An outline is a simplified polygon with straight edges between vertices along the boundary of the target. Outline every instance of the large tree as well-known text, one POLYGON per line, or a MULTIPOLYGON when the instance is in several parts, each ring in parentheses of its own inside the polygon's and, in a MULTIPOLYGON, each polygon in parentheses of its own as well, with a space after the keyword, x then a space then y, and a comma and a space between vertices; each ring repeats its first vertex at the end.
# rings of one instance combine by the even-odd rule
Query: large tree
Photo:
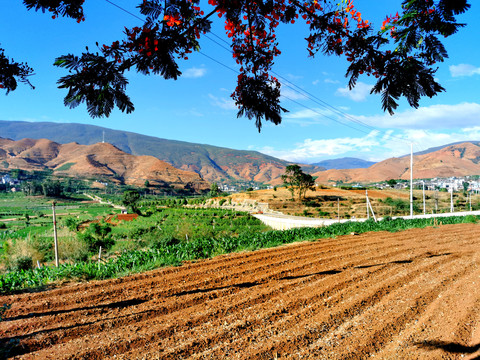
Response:
MULTIPOLYGON (((110 44, 101 46, 94 52, 86 52, 79 55, 69 54, 57 57, 54 65, 66 68, 71 73, 58 80, 59 86, 68 90, 64 101, 65 105, 74 108, 85 101, 89 114, 93 117, 109 116, 115 106, 129 114, 135 108, 125 91, 128 82, 123 73, 132 69, 144 74, 159 74, 166 79, 176 79, 181 75, 177 63, 178 59, 188 59, 190 52, 199 50, 199 39, 210 30, 213 15, 225 20, 225 30, 231 42, 232 55, 239 67, 238 84, 231 95, 239 109, 238 114, 254 120, 259 131, 264 120, 279 124, 286 109, 280 105, 280 82, 271 74, 274 58, 281 53, 274 29, 281 23, 307 22, 311 34, 306 38, 308 55, 313 57, 319 52, 328 55, 345 56, 350 64, 345 72, 352 90, 361 74, 377 78, 371 92, 381 94, 382 108, 392 114, 397 107, 399 98, 405 97, 411 106, 417 108, 422 96, 432 97, 445 89, 435 80, 436 66, 448 56, 440 38, 454 35, 463 24, 456 23, 456 15, 463 13, 470 7, 467 0, 404 0, 396 15, 387 16, 381 27, 374 29, 372 24, 362 16, 351 0, 208 0, 208 6, 201 8, 199 0, 143 0, 138 6, 140 13, 146 16, 146 21, 138 26, 125 30, 125 37, 110 44)), ((51 17, 63 16, 75 19, 79 22, 85 19, 82 6, 85 0, 23 0, 27 8, 51 12, 51 17)), ((0 85, 7 93, 16 89, 18 81, 30 84, 29 77, 34 71, 26 64, 13 61, 0 48, 0 85)))
POLYGON ((316 191, 315 182, 313 176, 309 174, 304 173, 299 165, 295 164, 286 166, 285 173, 282 177, 283 182, 292 195, 293 200, 296 191, 298 195, 298 200, 304 200, 306 195, 307 190, 316 191))

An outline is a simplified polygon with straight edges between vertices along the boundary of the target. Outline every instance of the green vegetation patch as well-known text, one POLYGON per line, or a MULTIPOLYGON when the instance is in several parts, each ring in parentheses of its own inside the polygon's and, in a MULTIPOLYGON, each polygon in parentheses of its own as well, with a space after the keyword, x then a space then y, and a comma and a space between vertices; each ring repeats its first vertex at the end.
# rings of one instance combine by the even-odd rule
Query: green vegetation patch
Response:
POLYGON ((55 171, 68 171, 72 166, 76 164, 77 163, 71 162, 67 163, 66 163, 59 167, 60 168, 55 169, 55 171))

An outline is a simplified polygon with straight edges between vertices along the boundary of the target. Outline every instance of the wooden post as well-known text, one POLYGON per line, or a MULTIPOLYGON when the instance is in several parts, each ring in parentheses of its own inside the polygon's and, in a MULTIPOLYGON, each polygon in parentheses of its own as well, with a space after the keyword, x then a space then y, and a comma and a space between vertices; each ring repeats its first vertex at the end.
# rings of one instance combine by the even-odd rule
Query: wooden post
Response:
POLYGON ((368 205, 369 207, 375 222, 377 222, 377 220, 375 214, 373 210, 373 206, 372 208, 370 201, 368 199, 368 205))
POLYGON ((57 268, 59 265, 58 245, 57 233, 56 224, 56 218, 55 207, 56 203, 54 200, 52 204, 53 215, 53 219, 54 237, 54 241, 55 259, 55 264, 57 268))
POLYGON ((340 222, 340 207, 339 198, 337 198, 338 211, 337 216, 338 214, 337 218, 338 216, 338 222, 340 222))
POLYGON ((370 219, 370 212, 368 208, 368 190, 365 189, 365 194, 366 200, 365 204, 367 205, 367 219, 370 219))
POLYGON ((422 181, 423 189, 423 213, 425 216, 426 212, 425 197, 425 183, 426 182, 422 181))
POLYGON ((413 143, 411 143, 411 148, 410 167, 410 218, 413 218, 413 143))
POLYGON ((451 188, 450 190, 451 197, 450 212, 452 213, 454 212, 453 199, 453 188, 451 188))

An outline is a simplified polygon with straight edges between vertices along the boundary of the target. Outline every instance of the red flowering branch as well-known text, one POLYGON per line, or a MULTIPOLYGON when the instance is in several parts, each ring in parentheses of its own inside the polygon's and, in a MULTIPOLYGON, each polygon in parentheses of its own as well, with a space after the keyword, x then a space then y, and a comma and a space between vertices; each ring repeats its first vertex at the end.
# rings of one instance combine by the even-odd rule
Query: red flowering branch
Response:
POLYGON ((52 18, 54 19, 60 16, 76 19, 78 23, 85 20, 83 9, 84 0, 23 0, 24 5, 26 6, 28 10, 33 9, 36 11, 40 11, 44 12, 47 11, 52 13, 52 18))
POLYGON ((33 89, 35 88, 30 82, 28 78, 33 75, 33 70, 27 64, 21 63, 17 63, 7 57, 4 53, 4 49, 0 49, 0 89, 4 89, 7 95, 10 91, 14 91, 17 87, 19 81, 27 84, 33 89))
MULTIPOLYGON (((85 100, 92 116, 108 116, 116 99, 118 107, 123 111, 132 111, 133 107, 124 93, 127 82, 123 75, 125 71, 133 69, 144 74, 159 74, 168 79, 177 79, 181 74, 177 61, 188 59, 189 54, 200 49, 199 38, 210 31, 211 22, 210 17, 215 14, 224 19, 227 38, 231 41, 232 57, 239 66, 237 85, 231 96, 239 108, 238 115, 254 119, 259 131, 264 120, 279 124, 286 109, 280 106, 280 83, 271 74, 275 58, 281 54, 275 31, 280 23, 291 24, 301 19, 309 26, 310 32, 306 39, 308 56, 319 54, 343 56, 350 62, 345 75, 349 78, 349 87, 353 88, 361 75, 373 76, 376 80, 371 92, 381 94, 382 109, 391 113, 397 108, 397 100, 404 96, 412 107, 418 107, 422 95, 431 97, 444 90, 435 79, 435 64, 443 61, 448 55, 439 37, 450 37, 464 25, 456 22, 456 16, 468 10, 468 0, 403 0, 401 9, 393 16, 387 16, 377 31, 351 0, 306 0, 208 0, 209 12, 201 8, 199 0, 143 0, 138 7, 146 19, 145 24, 125 30, 125 38, 99 47, 97 54, 85 53, 79 57, 68 55, 58 58, 55 65, 68 68, 74 73, 61 78, 58 85, 69 90, 65 102, 69 107, 85 100)), ((53 12, 53 17, 64 16, 84 21, 83 0, 24 0, 24 4, 30 9, 53 12)), ((0 88, 6 88, 4 77, 0 73, 0 88)), ((24 80, 29 68, 23 67, 24 80)))

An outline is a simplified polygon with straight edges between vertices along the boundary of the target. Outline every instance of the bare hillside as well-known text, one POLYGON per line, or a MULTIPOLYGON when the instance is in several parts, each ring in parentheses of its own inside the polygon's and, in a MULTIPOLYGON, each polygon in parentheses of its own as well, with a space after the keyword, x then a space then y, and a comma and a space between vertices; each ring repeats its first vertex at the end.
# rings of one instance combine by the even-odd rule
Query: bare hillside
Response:
POLYGON ((5 169, 41 170, 50 169, 57 175, 91 178, 107 178, 117 182, 121 180, 130 185, 143 186, 147 179, 151 185, 169 185, 179 189, 187 187, 197 190, 204 190, 209 188, 209 184, 196 173, 177 169, 171 165, 152 156, 136 156, 128 154, 108 143, 98 143, 91 145, 80 145, 76 143, 61 144, 45 139, 24 139, 17 141, 0 138, 0 165, 5 169))

